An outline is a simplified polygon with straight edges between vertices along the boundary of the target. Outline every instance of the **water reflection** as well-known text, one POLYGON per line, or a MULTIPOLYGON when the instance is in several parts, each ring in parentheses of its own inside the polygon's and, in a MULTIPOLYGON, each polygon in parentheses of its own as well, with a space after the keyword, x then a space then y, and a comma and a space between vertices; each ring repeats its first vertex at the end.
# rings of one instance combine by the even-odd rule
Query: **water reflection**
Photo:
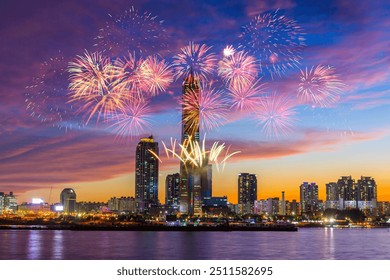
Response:
POLYGON ((28 232, 28 241, 27 248, 28 250, 27 255, 27 259, 35 260, 40 259, 41 255, 42 245, 42 236, 40 231, 38 230, 32 230, 28 232))
POLYGON ((363 229, 302 228, 297 232, 129 232, 95 231, 7 230, 0 230, 0 259, 78 259, 82 260, 135 259, 147 260, 152 259, 292 259, 298 260, 303 259, 390 259, 390 245, 389 241, 390 234, 387 229, 375 229, 371 230, 363 229))

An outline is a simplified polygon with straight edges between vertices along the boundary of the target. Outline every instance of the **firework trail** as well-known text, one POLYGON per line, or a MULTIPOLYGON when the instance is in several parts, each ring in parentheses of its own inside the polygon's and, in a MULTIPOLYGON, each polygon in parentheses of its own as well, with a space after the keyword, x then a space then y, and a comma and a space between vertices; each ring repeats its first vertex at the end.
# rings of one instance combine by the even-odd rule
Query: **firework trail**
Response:
POLYGON ((109 119, 111 123, 110 127, 117 136, 117 138, 123 139, 134 136, 140 135, 151 129, 151 118, 152 112, 149 100, 139 99, 135 99, 130 102, 126 102, 121 110, 118 110, 112 114, 111 114, 109 119))
POLYGON ((252 111, 256 110, 259 105, 261 100, 261 96, 264 92, 265 86, 266 84, 261 82, 261 77, 255 81, 246 83, 235 83, 231 85, 228 90, 230 94, 228 94, 230 99, 231 107, 241 111, 252 111))
POLYGON ((295 111, 293 102, 285 96, 281 95, 274 94, 263 98, 262 97, 259 109, 255 113, 255 117, 257 121, 261 124, 267 136, 275 136, 277 137, 282 134, 286 134, 291 131, 295 120, 296 111, 295 111))
POLYGON ((180 102, 184 117, 184 122, 192 124, 196 127, 200 126, 200 130, 210 130, 218 127, 222 125, 226 119, 228 112, 228 99, 224 95, 223 90, 218 90, 212 87, 211 84, 201 84, 200 89, 188 90, 183 96, 180 102))
POLYGON ((298 89, 298 97, 302 102, 310 104, 316 107, 328 107, 337 102, 345 87, 345 84, 342 83, 335 71, 334 67, 319 65, 315 67, 313 66, 310 70, 306 69, 300 71, 300 81, 298 89))
POLYGON ((233 47, 232 45, 229 45, 225 47, 223 51, 223 53, 224 57, 228 57, 234 54, 236 51, 233 47))
POLYGON ((92 53, 88 53, 87 50, 83 56, 78 56, 74 61, 69 63, 68 71, 70 74, 70 79, 69 88, 71 91, 69 97, 69 103, 76 102, 81 105, 77 113, 83 113, 88 115, 86 125, 97 112, 97 122, 103 117, 105 119, 109 114, 117 109, 123 108, 123 103, 125 99, 121 96, 120 73, 121 73, 119 68, 111 64, 109 59, 102 56, 100 52, 92 53))
MULTIPOLYGON (((206 138, 204 137, 201 144, 197 141, 192 140, 191 138, 184 141, 184 143, 178 145, 179 151, 176 151, 176 140, 173 141, 171 137, 171 148, 168 148, 166 144, 162 142, 166 153, 168 158, 172 157, 178 159, 185 164, 186 167, 197 168, 203 167, 205 163, 215 164, 219 173, 220 170, 218 165, 223 164, 222 172, 228 159, 234 155, 240 153, 240 151, 229 153, 229 147, 226 147, 225 143, 214 142, 209 150, 206 149, 206 138), (223 151, 226 153, 223 156, 223 151)), ((155 155, 160 161, 162 160, 155 155)))
POLYGON ((46 123, 59 128, 71 129, 75 125, 80 127, 80 124, 75 117, 76 109, 70 104, 66 104, 68 91, 66 86, 68 78, 66 69, 68 63, 64 58, 60 51, 59 55, 51 58, 41 64, 37 77, 34 77, 31 85, 25 87, 26 89, 25 98, 26 110, 30 112, 30 116, 37 119, 42 123, 46 123))
POLYGON ((145 55, 158 52, 160 50, 167 49, 168 38, 163 24, 164 20, 158 20, 157 17, 148 12, 140 13, 133 6, 129 10, 125 10, 123 15, 115 17, 109 14, 110 19, 103 28, 100 29, 96 39, 95 37, 96 42, 95 46, 109 54, 115 57, 125 54, 129 50, 137 50, 145 55))
POLYGON ((243 87, 249 83, 251 83, 256 78, 258 73, 258 69, 255 58, 253 56, 249 56, 246 52, 240 51, 227 56, 219 62, 218 69, 218 75, 230 86, 234 86, 235 84, 239 84, 243 87))
MULTIPOLYGON (((120 86, 123 91, 130 93, 137 93, 139 98, 141 94, 141 89, 143 82, 141 72, 141 66, 144 60, 141 57, 137 58, 136 53, 134 52, 128 52, 126 57, 121 58, 117 58, 114 62, 114 66, 118 68, 119 73, 118 78, 119 79, 118 86, 120 86)), ((129 98, 133 98, 135 96, 130 95, 129 98)))
POLYGON ((296 21, 290 19, 282 15, 278 14, 278 9, 273 13, 264 13, 257 16, 245 27, 243 32, 240 37, 244 40, 240 47, 246 49, 251 53, 260 59, 261 65, 263 69, 270 73, 270 74, 273 79, 275 75, 281 76, 288 68, 298 67, 301 57, 300 55, 305 45, 302 28, 297 25, 296 21))
POLYGON ((142 77, 143 85, 143 91, 153 96, 158 94, 161 92, 165 92, 173 80, 173 72, 170 65, 167 64, 164 59, 160 59, 156 56, 150 56, 140 65, 140 76, 142 77))
POLYGON ((204 44, 201 45, 190 42, 188 46, 181 48, 181 53, 173 57, 173 66, 175 70, 175 79, 178 79, 180 77, 186 77, 192 74, 197 78, 201 78, 205 80, 209 80, 207 76, 213 73, 216 67, 217 56, 213 53, 210 52, 211 47, 207 46, 204 44))

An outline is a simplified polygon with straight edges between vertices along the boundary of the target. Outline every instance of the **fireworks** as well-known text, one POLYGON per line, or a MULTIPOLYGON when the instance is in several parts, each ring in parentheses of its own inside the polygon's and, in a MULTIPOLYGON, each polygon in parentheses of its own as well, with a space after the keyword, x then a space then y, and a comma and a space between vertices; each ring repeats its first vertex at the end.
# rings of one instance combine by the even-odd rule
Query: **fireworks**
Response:
POLYGON ((257 70, 256 61, 254 57, 247 55, 247 52, 241 51, 230 55, 224 58, 219 64, 218 73, 226 83, 231 84, 229 85, 241 84, 241 86, 245 86, 245 84, 251 83, 257 76, 258 68, 257 70))
POLYGON ((37 118, 40 122, 49 124, 61 128, 70 129, 76 122, 79 127, 78 121, 74 118, 75 110, 72 105, 66 103, 68 90, 66 86, 67 80, 67 74, 66 72, 67 62, 61 54, 42 63, 38 73, 39 76, 33 78, 33 83, 26 87, 25 100, 26 108, 30 113, 31 117, 37 118))
POLYGON ((247 110, 252 111, 256 109, 259 105, 260 101, 260 94, 264 93, 265 83, 261 83, 261 78, 253 82, 247 83, 238 83, 234 84, 229 87, 229 94, 231 101, 231 107, 237 109, 241 111, 247 110))
POLYGON ((141 64, 140 69, 140 74, 142 78, 143 84, 143 90, 152 95, 156 95, 160 92, 164 92, 173 81, 173 73, 169 65, 165 61, 164 59, 160 60, 155 56, 150 56, 141 64))
POLYGON ((311 104, 313 106, 324 107, 328 107, 338 101, 345 85, 342 83, 337 74, 335 74, 335 69, 330 66, 323 66, 319 65, 314 68, 314 65, 309 71, 306 67, 305 71, 301 70, 300 77, 300 81, 298 89, 298 97, 302 102, 311 104))
POLYGON ((201 126, 200 127, 201 130, 210 130, 214 128, 218 127, 223 124, 223 123, 226 118, 228 110, 228 101, 221 90, 217 90, 211 87, 211 85, 201 85, 200 89, 193 89, 188 91, 183 95, 183 99, 181 101, 184 118, 184 122, 191 124, 195 127, 201 126))
POLYGON ((144 54, 155 53, 162 49, 166 49, 167 41, 166 31, 163 25, 164 20, 160 20, 155 16, 148 12, 140 13, 132 6, 130 9, 125 11, 123 15, 115 17, 109 14, 110 20, 104 27, 100 29, 97 37, 95 38, 96 42, 95 46, 111 55, 115 57, 127 53, 128 50, 136 50, 144 54))
POLYGON ((86 51, 84 56, 78 56, 75 61, 69 63, 68 71, 70 74, 70 81, 69 88, 71 91, 69 99, 69 102, 78 102, 81 106, 79 112, 89 112, 86 123, 87 125, 95 113, 98 113, 97 122, 101 117, 105 117, 110 113, 123 106, 123 99, 121 95, 120 76, 119 68, 111 64, 109 59, 97 52, 91 54, 86 51))
POLYGON ((295 21, 288 18, 282 15, 278 15, 278 10, 273 13, 264 13, 255 17, 247 26, 245 26, 241 37, 244 41, 240 47, 247 49, 257 57, 259 57, 263 69, 266 69, 270 74, 272 78, 276 75, 280 76, 289 68, 297 67, 301 58, 300 54, 305 44, 302 30, 295 21))
POLYGON ((262 98, 259 109, 255 112, 256 118, 260 123, 268 136, 277 136, 281 134, 287 134, 291 129, 295 120, 296 111, 295 110, 292 101, 285 96, 275 94, 262 98))
MULTIPOLYGON (((163 143, 167 156, 171 155, 179 160, 184 163, 186 167, 197 168, 203 167, 206 163, 214 163, 219 171, 219 165, 223 163, 223 168, 225 165, 227 160, 234 155, 240 153, 240 151, 229 153, 229 146, 227 149, 225 143, 219 144, 219 142, 214 142, 210 150, 206 150, 206 138, 204 137, 201 145, 198 141, 187 139, 183 144, 179 144, 180 152, 176 152, 175 147, 170 149, 163 143), (223 151, 226 149, 224 156, 223 151)), ((176 139, 174 142, 171 138, 171 144, 174 143, 176 146, 176 139)))
POLYGON ((228 57, 234 54, 236 50, 232 47, 234 46, 229 45, 225 47, 223 51, 223 53, 224 57, 228 57))
POLYGON ((135 92, 139 93, 141 90, 142 81, 140 73, 140 67, 143 63, 143 59, 137 57, 135 53, 128 52, 127 56, 121 58, 117 58, 114 62, 114 66, 116 66, 119 72, 119 81, 118 86, 121 86, 123 90, 131 92, 135 92))
POLYGON ((120 138, 124 138, 133 136, 140 135, 150 129, 151 125, 150 121, 152 112, 149 101, 147 100, 135 99, 131 102, 126 102, 122 109, 117 111, 110 115, 110 119, 112 123, 110 126, 115 134, 120 138))
POLYGON ((181 48, 181 53, 175 56, 174 57, 173 65, 176 72, 174 77, 177 79, 182 76, 186 77, 190 74, 192 74, 197 78, 203 78, 204 80, 208 80, 207 76, 213 73, 216 67, 217 58, 215 54, 210 52, 211 47, 209 47, 204 44, 201 45, 190 42, 188 46, 181 48))

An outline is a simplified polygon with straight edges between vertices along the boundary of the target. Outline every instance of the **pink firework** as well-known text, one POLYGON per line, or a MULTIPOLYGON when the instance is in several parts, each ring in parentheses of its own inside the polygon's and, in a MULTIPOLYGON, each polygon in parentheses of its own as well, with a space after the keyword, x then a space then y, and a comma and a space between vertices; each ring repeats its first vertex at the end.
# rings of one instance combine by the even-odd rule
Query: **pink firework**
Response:
POLYGON ((183 97, 182 102, 181 100, 182 109, 184 113, 186 122, 194 124, 197 127, 199 124, 201 130, 210 130, 221 126, 226 119, 228 111, 228 100, 225 98, 222 90, 217 90, 209 85, 204 86, 202 85, 199 90, 189 90, 183 97))
POLYGON ((157 56, 150 56, 141 64, 140 71, 140 76, 142 77, 143 85, 143 91, 152 95, 156 95, 161 92, 165 92, 173 80, 173 72, 170 66, 166 63, 164 59, 160 60, 157 56))
POLYGON ((207 46, 204 44, 201 45, 190 42, 188 46, 181 48, 181 53, 175 56, 174 57, 173 65, 176 72, 174 77, 177 79, 182 76, 187 77, 191 72, 197 78, 202 78, 207 81, 208 77, 207 76, 213 73, 216 67, 217 58, 215 54, 210 52, 211 47, 207 46))
POLYGON ((248 55, 245 51, 240 51, 226 57, 219 63, 218 74, 227 84, 233 85, 237 83, 242 85, 250 83, 257 77, 258 72, 258 68, 256 64, 256 59, 252 56, 248 55))
POLYGON ((116 134, 118 138, 125 138, 139 135, 145 132, 151 128, 151 124, 150 122, 152 111, 148 100, 135 99, 131 102, 127 102, 124 107, 111 115, 110 118, 112 125, 110 126, 116 134))
POLYGON ((255 113, 256 118, 260 123, 262 125, 263 129, 268 136, 278 136, 282 134, 286 134, 291 131, 295 120, 296 111, 295 111, 293 102, 286 96, 273 94, 273 95, 268 96, 261 99, 260 107, 255 113))
POLYGON ((241 111, 247 110, 252 111, 256 109, 259 105, 261 96, 264 92, 265 87, 265 83, 261 83, 261 77, 255 81, 244 83, 234 83, 230 85, 229 90, 229 94, 231 101, 231 107, 241 111))
POLYGON ((302 102, 310 104, 313 106, 324 107, 328 107, 337 102, 341 95, 345 86, 341 81, 335 71, 334 67, 318 65, 314 69, 314 65, 309 71, 306 67, 305 71, 301 70, 300 77, 300 81, 298 89, 298 97, 302 102))
POLYGON ((120 82, 119 85, 125 90, 129 90, 133 92, 139 92, 142 84, 143 83, 142 78, 140 67, 143 62, 143 58, 137 58, 135 52, 128 52, 127 56, 123 58, 119 58, 114 61, 114 65, 120 70, 119 77, 120 82))

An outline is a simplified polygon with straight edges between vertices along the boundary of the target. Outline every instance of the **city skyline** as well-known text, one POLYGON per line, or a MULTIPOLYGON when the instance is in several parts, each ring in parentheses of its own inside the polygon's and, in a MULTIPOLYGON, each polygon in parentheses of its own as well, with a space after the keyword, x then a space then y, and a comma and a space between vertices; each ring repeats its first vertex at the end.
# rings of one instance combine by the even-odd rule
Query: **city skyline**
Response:
MULTIPOLYGON (((177 100, 181 95, 183 78, 176 79, 158 95, 152 98, 149 110, 150 122, 145 122, 140 131, 122 134, 100 115, 67 111, 69 104, 64 97, 69 90, 69 73, 51 83, 52 96, 41 93, 50 89, 41 83, 49 76, 42 77, 42 71, 49 66, 58 71, 86 52, 106 51, 111 58, 126 55, 121 36, 108 49, 106 43, 98 40, 114 18, 133 13, 155 28, 163 28, 153 39, 143 42, 140 38, 145 30, 127 34, 141 42, 128 51, 157 54, 170 63, 189 42, 209 45, 220 65, 225 64, 223 51, 228 45, 240 50, 251 23, 259 15, 280 13, 298 23, 304 44, 295 47, 303 50, 294 58, 300 63, 286 70, 263 68, 260 76, 266 93, 298 99, 299 76, 319 65, 330 66, 346 86, 336 100, 328 100, 311 104, 306 98, 295 103, 285 132, 269 135, 276 126, 264 127, 262 115, 256 120, 246 112, 245 103, 241 109, 224 111, 219 120, 212 119, 213 126, 209 127, 201 122, 200 140, 205 136, 208 149, 215 140, 225 144, 232 151, 241 151, 228 159, 223 171, 213 165, 213 196, 227 195, 230 202, 237 202, 237 174, 242 173, 257 174, 259 198, 275 197, 285 190, 286 200, 299 199, 298 187, 304 182, 315 182, 319 187, 319 198, 325 200, 326 184, 337 181, 341 176, 351 176, 356 179, 362 176, 370 176, 376 179, 379 201, 390 200, 389 149, 390 145, 389 84, 390 80, 389 21, 386 15, 388 4, 367 1, 351 4, 347 1, 327 1, 320 5, 304 1, 281 0, 258 3, 216 1, 212 4, 205 1, 172 2, 160 1, 117 1, 115 6, 102 1, 92 2, 85 0, 53 3, 46 1, 22 1, 22 7, 5 0, 1 5, 2 37, 6 43, 1 47, 0 58, 4 62, 0 69, 2 80, 0 88, 1 144, 0 151, 0 192, 15 192, 20 203, 34 197, 58 197, 63 188, 74 188, 80 201, 105 201, 114 196, 135 196, 135 149, 139 139, 152 135, 160 147, 159 201, 165 201, 165 175, 180 172, 179 161, 163 157, 162 142, 169 143, 171 138, 179 140, 181 133, 181 105, 177 100), (182 11, 188 11, 183 18, 182 11)), ((210 76, 214 84, 230 81, 223 71, 210 76)), ((231 96, 223 87, 223 97, 231 96)), ((271 61, 278 58, 270 56, 271 61)), ((260 49, 253 56, 259 55, 260 49)))

